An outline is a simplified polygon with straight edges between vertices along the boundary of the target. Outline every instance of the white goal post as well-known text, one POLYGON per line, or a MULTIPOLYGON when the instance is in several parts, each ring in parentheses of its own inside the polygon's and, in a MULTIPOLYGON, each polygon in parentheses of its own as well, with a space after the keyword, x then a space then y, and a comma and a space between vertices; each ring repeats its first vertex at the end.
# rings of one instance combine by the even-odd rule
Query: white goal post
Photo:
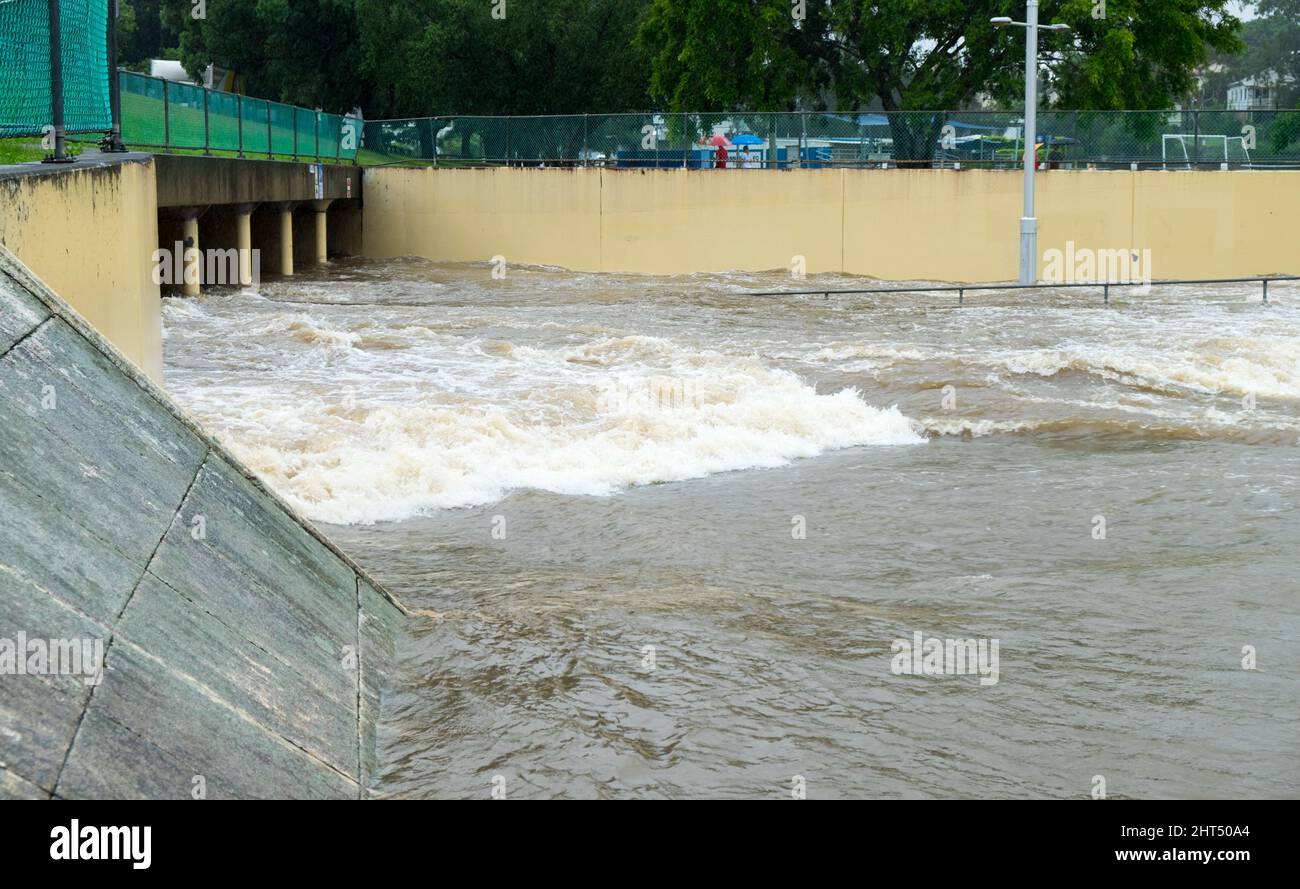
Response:
POLYGON ((1194 154, 1200 162, 1241 163, 1249 164, 1250 156, 1245 144, 1243 137, 1214 134, 1189 134, 1167 133, 1162 135, 1162 166, 1166 168, 1171 164, 1191 168, 1194 154), (1199 154, 1192 149, 1199 142, 1200 148, 1199 154))

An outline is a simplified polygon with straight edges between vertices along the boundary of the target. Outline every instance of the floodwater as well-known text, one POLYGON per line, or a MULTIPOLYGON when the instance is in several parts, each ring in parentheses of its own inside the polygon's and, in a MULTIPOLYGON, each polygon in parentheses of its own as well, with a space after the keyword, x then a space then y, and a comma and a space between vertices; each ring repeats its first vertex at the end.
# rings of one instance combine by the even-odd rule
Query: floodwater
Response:
POLYGON ((870 286, 860 278, 773 273, 654 277, 511 268, 497 281, 489 264, 353 261, 250 291, 164 301, 166 384, 179 402, 405 602, 439 615, 415 619, 383 714, 380 794, 417 797, 869 797, 1087 797, 1103 788, 1109 797, 1300 797, 1300 287, 1232 285, 1112 291, 1109 307, 1092 290, 968 292, 961 308, 950 294, 754 296, 753 291, 870 286), (986 658, 954 672, 925 673, 898 643, 973 639, 986 658))

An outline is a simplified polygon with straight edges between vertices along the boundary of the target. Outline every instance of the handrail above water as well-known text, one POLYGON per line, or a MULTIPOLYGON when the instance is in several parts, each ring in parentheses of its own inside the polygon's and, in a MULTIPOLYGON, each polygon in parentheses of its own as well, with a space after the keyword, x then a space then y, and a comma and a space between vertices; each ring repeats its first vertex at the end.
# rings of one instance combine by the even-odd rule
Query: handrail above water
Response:
POLYGON ((1142 287, 1250 283, 1262 283, 1263 302, 1268 303, 1268 284, 1272 282, 1299 281, 1300 276, 1288 275, 1274 275, 1231 278, 1171 279, 1123 282, 1117 281, 1074 282, 1022 284, 982 284, 840 289, 790 290, 759 292, 744 292, 746 296, 770 297, 779 296, 821 296, 828 298, 832 295, 951 292, 958 293, 959 304, 964 303, 964 292, 969 291, 1061 289, 1066 288, 1102 288, 1105 302, 1109 303, 1109 291, 1111 287, 1142 287))

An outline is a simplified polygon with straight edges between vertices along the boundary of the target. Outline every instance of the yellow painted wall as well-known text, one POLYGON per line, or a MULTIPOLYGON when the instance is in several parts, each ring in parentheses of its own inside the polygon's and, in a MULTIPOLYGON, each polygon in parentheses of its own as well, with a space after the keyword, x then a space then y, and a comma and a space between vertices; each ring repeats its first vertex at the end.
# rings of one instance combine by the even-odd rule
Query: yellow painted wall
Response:
POLYGON ((151 161, 135 161, 88 168, 43 171, 0 179, 0 241, 107 339, 155 381, 162 381, 161 329, 159 287, 152 281, 152 255, 158 243, 155 171, 151 161))
MULTIPOLYGON (((1002 281, 1016 278, 1022 178, 1018 171, 793 170, 413 169, 367 168, 364 175, 363 253, 376 257, 414 255, 440 261, 485 261, 498 253, 512 263, 557 265, 577 270, 652 273, 786 269, 797 254, 805 257, 808 272, 837 271, 886 279, 957 281, 1002 281)), ((1039 250, 1061 249, 1074 240, 1076 250, 1151 249, 1153 277, 1178 278, 1300 273, 1300 172, 1055 171, 1038 174, 1039 250)))

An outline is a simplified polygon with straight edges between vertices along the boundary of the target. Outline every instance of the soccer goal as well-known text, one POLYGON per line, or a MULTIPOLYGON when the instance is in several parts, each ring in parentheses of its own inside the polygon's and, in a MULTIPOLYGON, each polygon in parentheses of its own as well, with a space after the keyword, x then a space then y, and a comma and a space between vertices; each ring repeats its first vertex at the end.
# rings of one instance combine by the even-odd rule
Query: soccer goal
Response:
POLYGON ((1194 159, 1200 163, 1211 163, 1250 164, 1250 156, 1242 137, 1212 134, 1162 134, 1162 166, 1167 169, 1171 165, 1192 169, 1194 159))

